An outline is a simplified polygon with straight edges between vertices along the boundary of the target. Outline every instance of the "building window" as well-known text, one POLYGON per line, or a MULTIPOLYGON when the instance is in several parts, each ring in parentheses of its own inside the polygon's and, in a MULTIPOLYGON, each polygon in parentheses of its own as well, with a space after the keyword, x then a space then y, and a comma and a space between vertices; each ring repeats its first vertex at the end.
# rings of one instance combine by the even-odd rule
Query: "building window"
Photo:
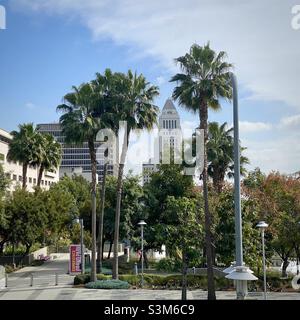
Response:
POLYGON ((9 173, 4 174, 6 175, 6 179, 7 177, 10 181, 11 177, 11 174, 9 173))
POLYGON ((29 182, 31 185, 32 181, 32 178, 30 176, 29 178, 29 182))
POLYGON ((48 181, 46 179, 45 181, 45 185, 47 186, 48 185, 48 181))
POLYGON ((44 180, 41 180, 41 184, 44 185, 44 180))
POLYGON ((14 174, 13 176, 13 180, 16 181, 17 181, 17 175, 14 174))

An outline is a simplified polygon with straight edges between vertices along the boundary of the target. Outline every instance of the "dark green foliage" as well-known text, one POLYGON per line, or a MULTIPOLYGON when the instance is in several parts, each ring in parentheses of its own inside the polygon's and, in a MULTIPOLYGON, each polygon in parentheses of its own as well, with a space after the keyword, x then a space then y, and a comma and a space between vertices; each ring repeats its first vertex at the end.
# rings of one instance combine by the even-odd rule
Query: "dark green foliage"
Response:
POLYGON ((85 285, 85 288, 92 289, 129 289, 130 287, 129 283, 124 281, 119 280, 115 280, 111 279, 113 280, 98 280, 95 282, 90 282, 85 285))
POLYGON ((156 269, 160 271, 173 272, 179 272, 182 267, 182 263, 179 259, 173 258, 165 258, 160 260, 159 260, 156 265, 156 269))
MULTIPOLYGON (((0 162, 0 200, 4 194, 10 183, 9 179, 6 176, 4 172, 2 164, 0 162)), ((0 209, 1 211, 1 206, 0 209)), ((1 162, 1 158, 0 160, 1 162)))

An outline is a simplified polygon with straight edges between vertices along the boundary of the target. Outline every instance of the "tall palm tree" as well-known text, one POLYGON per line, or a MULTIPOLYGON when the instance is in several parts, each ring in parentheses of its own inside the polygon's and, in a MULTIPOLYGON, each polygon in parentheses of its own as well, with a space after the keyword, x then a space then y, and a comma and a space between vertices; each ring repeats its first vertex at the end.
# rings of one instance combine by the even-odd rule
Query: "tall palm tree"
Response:
POLYGON ((118 74, 117 79, 119 93, 117 107, 118 120, 127 121, 127 131, 125 130, 118 172, 117 189, 117 197, 115 218, 114 241, 114 248, 113 279, 118 279, 118 248, 119 238, 120 216, 123 179, 124 166, 131 132, 136 129, 145 129, 150 130, 157 121, 158 111, 158 107, 153 104, 154 99, 159 93, 158 87, 150 84, 142 74, 138 75, 129 70, 126 75, 122 74, 118 74))
POLYGON ((42 150, 41 152, 40 146, 38 142, 38 136, 39 134, 33 124, 34 123, 25 124, 19 125, 19 131, 12 131, 11 134, 13 138, 9 145, 9 149, 7 157, 9 161, 19 161, 22 165, 22 188, 26 190, 27 182, 27 176, 28 166, 37 162, 40 157, 42 150))
POLYGON ((190 52, 180 57, 175 60, 181 67, 183 73, 179 73, 172 77, 171 82, 178 82, 173 92, 173 98, 179 101, 179 104, 191 111, 199 113, 200 127, 204 132, 204 164, 203 171, 201 175, 203 182, 203 192, 205 211, 205 232, 206 252, 208 283, 208 299, 212 300, 216 299, 213 269, 212 248, 211 219, 211 215, 209 211, 208 196, 208 173, 207 150, 206 146, 208 139, 208 109, 217 110, 221 108, 219 101, 220 98, 224 98, 231 99, 232 95, 232 88, 230 84, 230 73, 232 65, 225 61, 226 53, 222 51, 217 54, 210 47, 209 43, 202 47, 196 44, 192 45, 190 52))
POLYGON ((59 167, 62 155, 62 151, 60 143, 56 142, 56 141, 52 135, 46 134, 40 134, 40 140, 42 151, 40 159, 39 159, 38 163, 40 167, 39 169, 39 173, 37 182, 37 186, 40 187, 43 174, 46 169, 47 171, 56 169, 59 167))
POLYGON ((64 96, 64 103, 58 106, 57 110, 64 113, 60 118, 60 120, 65 138, 66 143, 72 143, 81 144, 87 142, 91 160, 92 184, 91 192, 92 196, 92 252, 91 275, 91 281, 96 281, 96 204, 97 164, 95 143, 97 132, 102 128, 101 117, 102 111, 99 107, 99 103, 98 96, 93 87, 90 83, 82 83, 79 87, 73 86, 73 92, 69 93, 64 96))
MULTIPOLYGON (((227 129, 227 124, 226 122, 220 125, 216 122, 211 122, 208 126, 208 141, 207 146, 208 168, 208 175, 212 178, 215 191, 219 194, 222 190, 223 186, 226 175, 230 178, 235 173, 233 172, 234 166, 234 149, 233 128, 227 129)), ((241 166, 241 174, 244 174, 246 171, 244 165, 249 163, 249 159, 241 154, 240 160, 241 166)), ((246 149, 241 147, 241 151, 246 149)))
MULTIPOLYGON (((119 126, 117 125, 113 107, 115 105, 115 101, 117 93, 115 85, 116 81, 115 80, 116 76, 110 69, 106 69, 103 74, 97 73, 96 75, 96 79, 92 81, 95 91, 100 99, 102 105, 105 110, 102 115, 102 122, 103 128, 109 128, 113 130, 117 135, 116 129, 119 126)), ((97 273, 102 273, 103 243, 103 237, 104 215, 105 201, 106 183, 106 179, 108 167, 108 162, 105 160, 103 168, 103 174, 101 186, 101 194, 99 215, 98 232, 98 237, 97 241, 98 245, 97 250, 97 273)), ((108 155, 108 150, 105 150, 104 155, 106 158, 108 155)))

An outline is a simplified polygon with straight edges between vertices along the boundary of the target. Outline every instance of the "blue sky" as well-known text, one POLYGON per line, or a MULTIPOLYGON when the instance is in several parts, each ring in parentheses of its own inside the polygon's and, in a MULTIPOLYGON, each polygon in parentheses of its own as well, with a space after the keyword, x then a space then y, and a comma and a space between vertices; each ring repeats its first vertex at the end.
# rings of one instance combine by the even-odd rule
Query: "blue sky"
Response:
MULTIPOLYGON (((0 0, 0 4, 6 8, 7 29, 0 31, 0 127, 9 131, 16 129, 17 124, 27 122, 41 123, 58 121, 59 116, 55 110, 64 95, 72 86, 93 79, 95 72, 101 72, 108 67, 115 71, 126 71, 130 68, 144 74, 151 82, 160 85, 161 94, 156 103, 161 107, 172 93, 173 85, 167 82, 177 70, 173 59, 187 52, 193 42, 203 44, 209 40, 214 50, 225 50, 228 54, 228 60, 234 63, 237 76, 239 80, 241 135, 242 143, 248 148, 247 153, 251 162, 250 168, 260 166, 264 171, 279 170, 288 174, 300 170, 299 156, 300 102, 299 78, 300 72, 300 32, 291 28, 291 9, 298 1, 265 0, 263 5, 260 0, 246 1, 227 0, 226 6, 222 0, 155 1, 135 0, 116 1, 98 0, 39 0, 0 0)), ((224 102, 222 111, 210 114, 210 121, 232 122, 232 106, 224 102)), ((197 117, 178 108, 184 127, 195 127, 198 121, 197 117)))

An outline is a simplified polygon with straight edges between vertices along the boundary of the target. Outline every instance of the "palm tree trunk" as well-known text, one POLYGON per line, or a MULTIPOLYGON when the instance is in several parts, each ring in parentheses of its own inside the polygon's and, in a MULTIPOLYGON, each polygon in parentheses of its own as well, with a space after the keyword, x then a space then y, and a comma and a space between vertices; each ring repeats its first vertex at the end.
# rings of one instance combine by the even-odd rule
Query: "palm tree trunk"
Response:
POLYGON ((26 190, 27 184, 27 173, 28 165, 27 163, 23 163, 22 170, 22 187, 25 191, 26 190))
POLYGON ((125 131, 124 136, 124 137, 122 149, 121 158, 119 166, 118 176, 117 187, 117 200, 116 204, 115 223, 114 237, 113 252, 114 256, 113 269, 113 274, 112 278, 114 279, 118 279, 118 253, 119 233, 120 221, 121 199, 122 195, 123 179, 124 166, 125 162, 128 144, 130 133, 130 129, 128 129, 127 134, 125 131))
POLYGON ((44 168, 41 164, 40 168, 37 182, 37 186, 40 187, 43 174, 44 170, 44 168))
POLYGON ((99 219, 98 238, 98 243, 97 262, 97 272, 101 274, 102 268, 103 245, 102 247, 103 240, 103 223, 104 217, 105 197, 106 179, 107 169, 108 163, 105 163, 104 166, 103 176, 102 185, 101 195, 100 212, 99 219))
POLYGON ((185 249, 182 254, 182 263, 183 261, 182 270, 182 300, 187 300, 187 270, 188 266, 187 261, 187 255, 185 251, 185 249))
POLYGON ((96 187, 97 181, 96 183, 97 168, 96 153, 94 145, 94 140, 90 139, 88 143, 89 147, 91 161, 92 181, 92 189, 91 193, 92 199, 92 251, 91 272, 91 280, 92 282, 96 281, 96 187))
POLYGON ((109 260, 111 255, 112 248, 113 244, 113 240, 110 240, 110 243, 108 255, 107 259, 109 260))
POLYGON ((207 170, 208 166, 207 161, 207 149, 206 145, 208 140, 208 108, 206 102, 202 101, 200 105, 199 115, 200 117, 200 129, 204 130, 204 166, 202 174, 203 184, 204 209, 205 215, 205 231, 206 253, 207 266, 208 294, 208 300, 216 300, 215 290, 214 275, 213 271, 212 248, 211 223, 211 215, 209 210, 208 195, 208 174, 207 170))

